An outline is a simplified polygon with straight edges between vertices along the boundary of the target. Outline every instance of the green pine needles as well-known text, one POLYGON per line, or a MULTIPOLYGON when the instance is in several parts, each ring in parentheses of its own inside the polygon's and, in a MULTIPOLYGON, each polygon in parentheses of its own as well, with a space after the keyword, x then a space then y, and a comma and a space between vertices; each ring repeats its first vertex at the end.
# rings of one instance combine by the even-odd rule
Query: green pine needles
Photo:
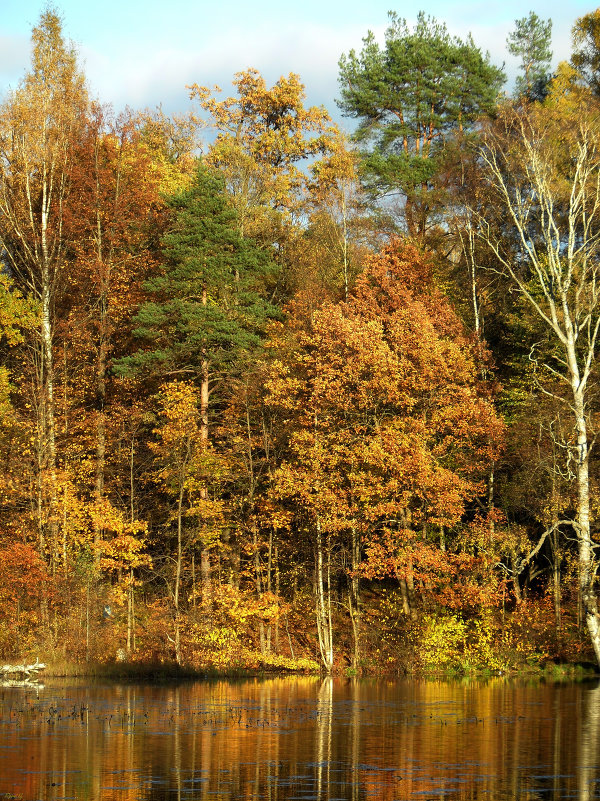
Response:
POLYGON ((269 284, 273 281, 275 268, 267 252, 239 233, 235 213, 228 200, 221 177, 201 164, 191 187, 169 200, 173 215, 173 222, 163 241, 164 262, 158 274, 145 284, 151 298, 141 306, 135 318, 134 335, 144 344, 134 355, 119 360, 115 370, 121 374, 145 372, 158 373, 163 377, 179 374, 199 375, 208 362, 211 373, 228 371, 241 354, 259 346, 268 319, 278 317, 278 309, 266 300, 269 284))

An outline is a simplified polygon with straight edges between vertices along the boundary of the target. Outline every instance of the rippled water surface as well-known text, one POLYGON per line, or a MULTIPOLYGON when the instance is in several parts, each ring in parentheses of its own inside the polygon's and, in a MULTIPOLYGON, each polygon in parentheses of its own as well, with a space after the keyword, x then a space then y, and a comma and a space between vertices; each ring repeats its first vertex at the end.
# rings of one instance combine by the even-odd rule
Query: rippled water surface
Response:
POLYGON ((574 685, 523 685, 495 679, 487 683, 455 683, 404 681, 319 680, 312 678, 283 678, 267 680, 202 682, 167 686, 127 685, 47 685, 37 691, 20 688, 0 689, 0 799, 156 799, 266 799, 270 801, 327 801, 354 799, 600 799, 600 685, 596 682, 574 685))

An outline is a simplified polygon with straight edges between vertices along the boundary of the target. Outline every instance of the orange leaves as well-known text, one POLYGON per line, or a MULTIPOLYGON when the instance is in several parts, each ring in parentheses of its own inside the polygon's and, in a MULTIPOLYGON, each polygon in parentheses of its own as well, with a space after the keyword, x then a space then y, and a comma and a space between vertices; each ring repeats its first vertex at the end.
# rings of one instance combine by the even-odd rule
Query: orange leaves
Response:
MULTIPOLYGON (((276 334, 283 359, 272 361, 266 403, 281 419, 287 434, 287 455, 276 475, 275 493, 282 502, 292 503, 304 520, 318 520, 324 531, 342 533, 358 526, 369 538, 383 529, 400 543, 403 530, 414 532, 425 527, 455 526, 461 521, 467 502, 477 494, 482 473, 501 448, 503 428, 478 380, 475 349, 463 334, 460 323, 443 297, 433 288, 430 264, 415 248, 397 242, 371 261, 358 282, 355 294, 345 304, 326 304, 312 314, 309 324, 291 318, 287 337, 276 334)), ((436 559, 448 562, 438 549, 415 538, 412 546, 432 570, 436 559)), ((372 550, 369 559, 376 559, 396 576, 399 568, 390 569, 399 552, 388 558, 372 550)))
POLYGON ((36 551, 30 546, 23 543, 15 542, 0 548, 0 603, 4 615, 9 616, 9 612, 14 614, 18 605, 25 609, 39 601, 42 585, 49 578, 45 566, 36 551))

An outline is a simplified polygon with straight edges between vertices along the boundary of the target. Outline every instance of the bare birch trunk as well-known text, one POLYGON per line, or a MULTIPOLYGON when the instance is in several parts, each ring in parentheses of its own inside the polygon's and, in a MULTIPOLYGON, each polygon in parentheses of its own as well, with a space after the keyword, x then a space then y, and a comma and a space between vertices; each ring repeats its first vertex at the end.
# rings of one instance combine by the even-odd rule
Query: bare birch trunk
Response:
MULTIPOLYGON (((498 271, 508 277, 550 334, 550 347, 561 350, 560 356, 555 354, 543 363, 554 380, 570 387, 570 407, 576 440, 576 514, 573 522, 578 544, 579 598, 582 612, 598 664, 600 660, 600 627, 594 583, 597 567, 591 535, 589 468, 590 445, 586 416, 587 386, 595 359, 600 327, 600 142, 595 113, 584 102, 568 120, 551 108, 504 108, 480 152, 490 185, 505 214, 503 230, 510 228, 520 242, 521 258, 515 261, 513 249, 506 249, 503 240, 494 233, 484 215, 472 211, 481 226, 480 234, 497 259, 498 271), (523 274, 523 263, 529 271, 523 274)), ((542 386, 541 390, 564 402, 565 398, 542 386)))
POLYGON ((50 279, 47 269, 43 269, 41 337, 42 341, 43 383, 42 391, 43 397, 42 408, 43 412, 42 427, 44 442, 43 446, 45 467, 49 478, 49 488, 48 531, 52 550, 51 557, 53 561, 57 545, 58 523, 58 503, 56 461, 55 405, 52 319, 50 289, 50 279))
POLYGON ((0 161, 2 165, 2 179, 0 183, 0 247, 5 261, 20 288, 40 304, 39 341, 34 342, 40 361, 37 372, 38 429, 41 451, 38 468, 43 471, 39 529, 40 556, 49 556, 54 566, 60 559, 58 505, 54 362, 53 358, 55 307, 63 283, 64 263, 64 213, 70 189, 71 149, 87 107, 87 97, 82 76, 77 69, 76 53, 63 41, 60 17, 48 7, 33 30, 32 66, 19 88, 10 94, 0 108, 0 161))
POLYGON ((361 642, 361 611, 360 580, 358 574, 358 569, 361 561, 360 546, 360 539, 357 526, 353 524, 351 533, 352 539, 351 547, 352 549, 352 576, 350 584, 349 601, 349 610, 351 619, 353 635, 353 652, 352 665, 354 669, 358 668, 360 662, 361 642))
POLYGON ((129 581, 127 611, 127 653, 129 654, 133 650, 135 650, 135 614, 134 581, 134 576, 133 569, 130 567, 129 576, 129 581))
POLYGON ((316 593, 316 614, 319 648, 323 664, 327 673, 331 672, 334 660, 333 631, 332 626, 330 552, 329 534, 327 537, 327 552, 324 559, 322 535, 320 520, 316 521, 316 569, 315 573, 316 593))
POLYGON ((582 609, 585 621, 597 661, 600 666, 600 629, 594 585, 596 569, 590 530, 589 465, 587 431, 582 394, 575 391, 574 404, 576 423, 578 454, 577 473, 577 513, 579 556, 579 575, 582 609))

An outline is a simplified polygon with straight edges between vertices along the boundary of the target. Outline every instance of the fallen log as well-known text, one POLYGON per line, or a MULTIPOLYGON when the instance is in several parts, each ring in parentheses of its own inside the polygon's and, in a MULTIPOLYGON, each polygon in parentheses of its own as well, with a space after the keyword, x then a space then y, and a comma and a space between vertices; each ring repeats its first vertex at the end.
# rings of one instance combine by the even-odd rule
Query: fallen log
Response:
POLYGON ((6 664, 0 667, 0 675, 5 678, 11 676, 19 676, 27 680, 36 680, 38 676, 38 672, 43 670, 47 667, 44 663, 40 663, 37 659, 35 663, 28 665, 24 664, 18 665, 12 665, 6 664))

